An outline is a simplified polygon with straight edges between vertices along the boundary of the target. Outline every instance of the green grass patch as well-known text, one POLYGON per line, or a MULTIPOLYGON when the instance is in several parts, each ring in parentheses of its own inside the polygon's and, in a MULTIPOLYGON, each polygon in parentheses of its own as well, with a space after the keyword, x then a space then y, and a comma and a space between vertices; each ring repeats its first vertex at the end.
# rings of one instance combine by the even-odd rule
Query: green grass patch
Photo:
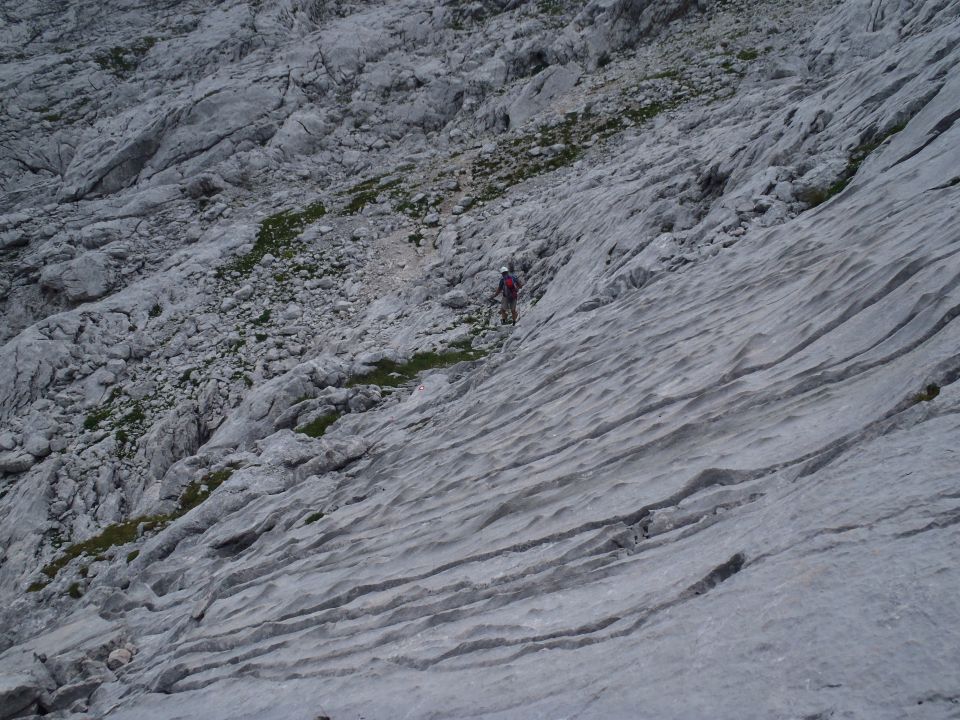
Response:
POLYGON ((129 564, 139 556, 140 550, 133 550, 127 554, 126 558, 126 562, 129 564))
POLYGON ((369 204, 374 202, 381 194, 399 186, 401 181, 397 179, 380 186, 380 178, 376 178, 356 186, 350 191, 351 197, 344 209, 345 214, 356 214, 360 212, 369 204))
POLYGON ((101 68, 118 76, 123 76, 135 70, 143 56, 156 44, 157 39, 151 36, 147 36, 128 47, 115 46, 94 56, 94 60, 101 68))
POLYGON ((107 406, 107 407, 98 408, 87 415, 84 421, 83 425, 86 430, 92 431, 98 428, 101 422, 107 419, 111 416, 113 409, 107 406))
POLYGON ((147 530, 166 525, 173 516, 169 515, 159 515, 151 517, 145 516, 137 517, 125 522, 108 526, 101 533, 82 542, 72 545, 59 557, 43 568, 42 572, 48 577, 52 579, 56 577, 57 573, 71 561, 83 555, 98 557, 112 547, 126 544, 136 539, 138 526, 143 523, 147 530))
POLYGON ((374 369, 367 373, 351 378, 347 385, 349 387, 371 384, 383 387, 398 387, 409 382, 426 370, 448 367, 461 362, 481 359, 486 353, 469 347, 469 341, 462 341, 451 346, 452 349, 446 351, 418 353, 405 362, 399 363, 389 359, 383 359, 372 365, 374 369))
POLYGON ((271 309, 265 309, 257 318, 251 320, 251 324, 257 326, 261 326, 265 324, 270 320, 271 314, 271 309))
MULTIPOLYGON (((101 533, 82 542, 72 545, 56 559, 44 567, 42 571, 49 579, 54 579, 60 570, 73 560, 82 556, 90 556, 96 559, 105 559, 104 555, 110 548, 127 544, 136 540, 138 527, 142 524, 145 531, 160 529, 199 505, 218 487, 232 475, 234 468, 227 468, 209 474, 187 486, 180 498, 177 509, 170 513, 151 516, 139 516, 124 522, 111 525, 103 529, 101 533)), ((35 582, 28 587, 28 592, 37 592, 49 583, 43 582, 35 582)), ((138 549, 126 554, 127 562, 131 562, 139 553, 138 549)))
POLYGON ((755 49, 751 48, 747 48, 740 51, 736 54, 737 59, 745 62, 749 62, 755 60, 759 57, 759 51, 755 49))
POLYGON ((211 493, 231 476, 234 468, 226 468, 219 471, 211 473, 188 485, 180 499, 180 508, 176 516, 184 514, 197 506, 207 499, 211 493))
POLYGON ((328 427, 341 417, 343 413, 333 412, 318 417, 311 421, 297 428, 297 432, 307 435, 313 438, 321 437, 326 431, 328 427))
POLYGON ((421 218, 427 214, 430 206, 430 197, 426 194, 422 192, 422 196, 414 200, 414 196, 408 197, 400 200, 394 207, 394 211, 416 218, 421 218))
POLYGON ((292 257, 294 243, 305 227, 326 215, 326 208, 320 201, 307 206, 302 212, 285 211, 269 216, 261 222, 253 248, 246 254, 233 260, 217 272, 221 278, 235 272, 247 276, 258 265, 265 255, 270 254, 276 257, 292 257))
POLYGON ((888 139, 905 128, 907 121, 903 121, 894 126, 887 131, 859 145, 851 151, 847 164, 837 180, 825 188, 814 188, 799 196, 800 200, 809 204, 811 208, 815 207, 840 194, 850 183, 867 157, 884 143, 888 139))
POLYGON ((555 124, 541 126, 536 132, 516 137, 506 142, 493 155, 477 159, 472 170, 474 178, 488 181, 477 191, 477 200, 488 202, 502 195, 508 188, 525 180, 572 164, 585 152, 594 136, 601 140, 622 131, 629 123, 640 124, 679 104, 679 100, 641 105, 628 105, 616 115, 600 115, 572 112, 564 116, 563 120, 555 124), (541 155, 531 156, 530 151, 535 147, 543 148, 541 155))
POLYGON ((141 423, 145 420, 146 416, 142 406, 138 403, 134 403, 133 408, 122 418, 123 422, 130 424, 137 424, 141 423))
POLYGON ((162 314, 163 310, 162 306, 158 302, 152 306, 152 307, 148 313, 149 317, 154 318, 158 317, 162 314))
POLYGON ((311 514, 306 518, 304 524, 307 525, 314 523, 325 517, 325 513, 317 511, 311 514))
POLYGON ((670 107, 667 103, 655 102, 647 105, 627 108, 623 112, 623 116, 638 124, 645 122, 655 117, 670 107))
POLYGON ((540 0, 537 4, 537 8, 540 13, 548 15, 562 15, 565 9, 563 4, 557 0, 540 0))
POLYGON ((927 385, 924 391, 914 396, 914 403, 929 402, 936 398, 940 393, 940 387, 936 384, 930 383, 932 384, 927 385))

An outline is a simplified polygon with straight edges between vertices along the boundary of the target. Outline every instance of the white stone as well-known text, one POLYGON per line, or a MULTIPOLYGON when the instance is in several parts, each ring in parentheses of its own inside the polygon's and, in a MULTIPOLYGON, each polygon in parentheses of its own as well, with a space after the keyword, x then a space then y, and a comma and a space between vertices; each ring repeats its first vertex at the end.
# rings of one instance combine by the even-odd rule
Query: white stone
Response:
POLYGON ((125 647, 119 647, 121 648, 116 648, 109 653, 107 660, 107 665, 110 670, 116 670, 128 664, 132 661, 132 654, 130 650, 125 647))

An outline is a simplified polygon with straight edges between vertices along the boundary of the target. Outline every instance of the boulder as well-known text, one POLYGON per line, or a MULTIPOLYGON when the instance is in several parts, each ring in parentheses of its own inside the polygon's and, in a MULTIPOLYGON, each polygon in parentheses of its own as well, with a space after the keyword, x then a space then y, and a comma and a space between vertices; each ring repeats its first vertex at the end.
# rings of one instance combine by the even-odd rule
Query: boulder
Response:
POLYGON ((248 449, 255 441, 265 437, 273 432, 275 420, 289 408, 303 398, 315 395, 317 388, 340 382, 344 376, 342 362, 328 357, 323 357, 297 366, 288 372, 254 389, 243 402, 217 430, 208 444, 208 448, 229 448, 248 449))
POLYGON ((210 197, 223 191, 225 187, 223 179, 218 175, 211 173, 204 173, 190 179, 185 185, 184 190, 188 196, 194 199, 198 199, 204 197, 210 197))
POLYGON ((23 450, 16 450, 7 452, 0 453, 0 472, 13 474, 24 472, 33 466, 37 461, 33 455, 23 450))
POLYGON ((315 446, 317 450, 313 458, 301 465, 296 472, 300 479, 315 475, 319 475, 342 468, 365 453, 368 446, 365 440, 356 436, 352 436, 345 438, 334 438, 324 437, 317 441, 315 446))
POLYGON ((462 309, 468 307, 470 303, 470 299, 463 290, 458 289, 454 289, 442 296, 441 302, 444 306, 455 309, 462 309))
POLYGON ((78 303, 98 299, 109 293, 116 281, 109 256, 100 252, 89 252, 67 261, 53 264, 44 268, 40 277, 40 286, 45 290, 63 295, 69 303, 78 303))
POLYGON ((582 74, 582 69, 574 63, 563 66, 549 67, 538 74, 524 87, 508 106, 507 111, 511 128, 519 127, 529 119, 549 106, 554 100, 574 87, 582 74))
POLYGON ((55 682, 45 667, 34 657, 29 658, 23 657, 14 669, 12 661, 8 661, 0 674, 0 720, 30 715, 40 710, 39 703, 55 686, 55 682))
POLYGON ((262 461, 270 464, 291 467, 299 466, 323 452, 326 448, 321 441, 303 434, 284 429, 256 443, 262 461))
POLYGON ((24 443, 23 449, 36 458, 43 458, 50 454, 51 450, 49 439, 39 434, 28 436, 24 443))
POLYGON ((252 285, 248 283, 243 285, 232 294, 232 297, 240 301, 244 301, 250 299, 254 294, 254 289, 252 285))
POLYGON ((133 656, 131 651, 124 647, 120 647, 111 651, 107 659, 107 665, 110 670, 116 670, 125 665, 131 662, 133 656))

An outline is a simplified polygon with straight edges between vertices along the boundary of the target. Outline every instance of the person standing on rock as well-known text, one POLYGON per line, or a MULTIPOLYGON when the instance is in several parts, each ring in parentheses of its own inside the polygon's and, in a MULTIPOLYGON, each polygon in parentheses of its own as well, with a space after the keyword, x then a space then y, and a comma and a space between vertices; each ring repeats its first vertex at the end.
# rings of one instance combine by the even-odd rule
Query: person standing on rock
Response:
POLYGON ((500 268, 501 276, 497 291, 491 296, 491 300, 495 299, 499 294, 501 297, 501 304, 500 308, 501 320, 504 325, 507 321, 507 311, 510 311, 512 318, 512 324, 516 324, 518 318, 517 307, 517 300, 520 290, 523 286, 522 282, 510 273, 507 267, 500 268))

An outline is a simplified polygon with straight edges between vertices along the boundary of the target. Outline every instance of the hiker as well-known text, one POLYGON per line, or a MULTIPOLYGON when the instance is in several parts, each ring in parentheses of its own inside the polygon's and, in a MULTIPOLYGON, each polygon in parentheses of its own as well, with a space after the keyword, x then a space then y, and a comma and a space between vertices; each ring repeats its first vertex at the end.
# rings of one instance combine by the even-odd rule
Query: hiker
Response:
POLYGON ((501 320, 504 325, 507 321, 507 310, 509 309, 512 315, 512 323, 515 324, 518 318, 517 307, 517 300, 519 292, 523 285, 521 281, 510 273, 507 267, 500 268, 501 276, 497 291, 490 297, 491 301, 501 294, 501 304, 500 308, 501 320))

